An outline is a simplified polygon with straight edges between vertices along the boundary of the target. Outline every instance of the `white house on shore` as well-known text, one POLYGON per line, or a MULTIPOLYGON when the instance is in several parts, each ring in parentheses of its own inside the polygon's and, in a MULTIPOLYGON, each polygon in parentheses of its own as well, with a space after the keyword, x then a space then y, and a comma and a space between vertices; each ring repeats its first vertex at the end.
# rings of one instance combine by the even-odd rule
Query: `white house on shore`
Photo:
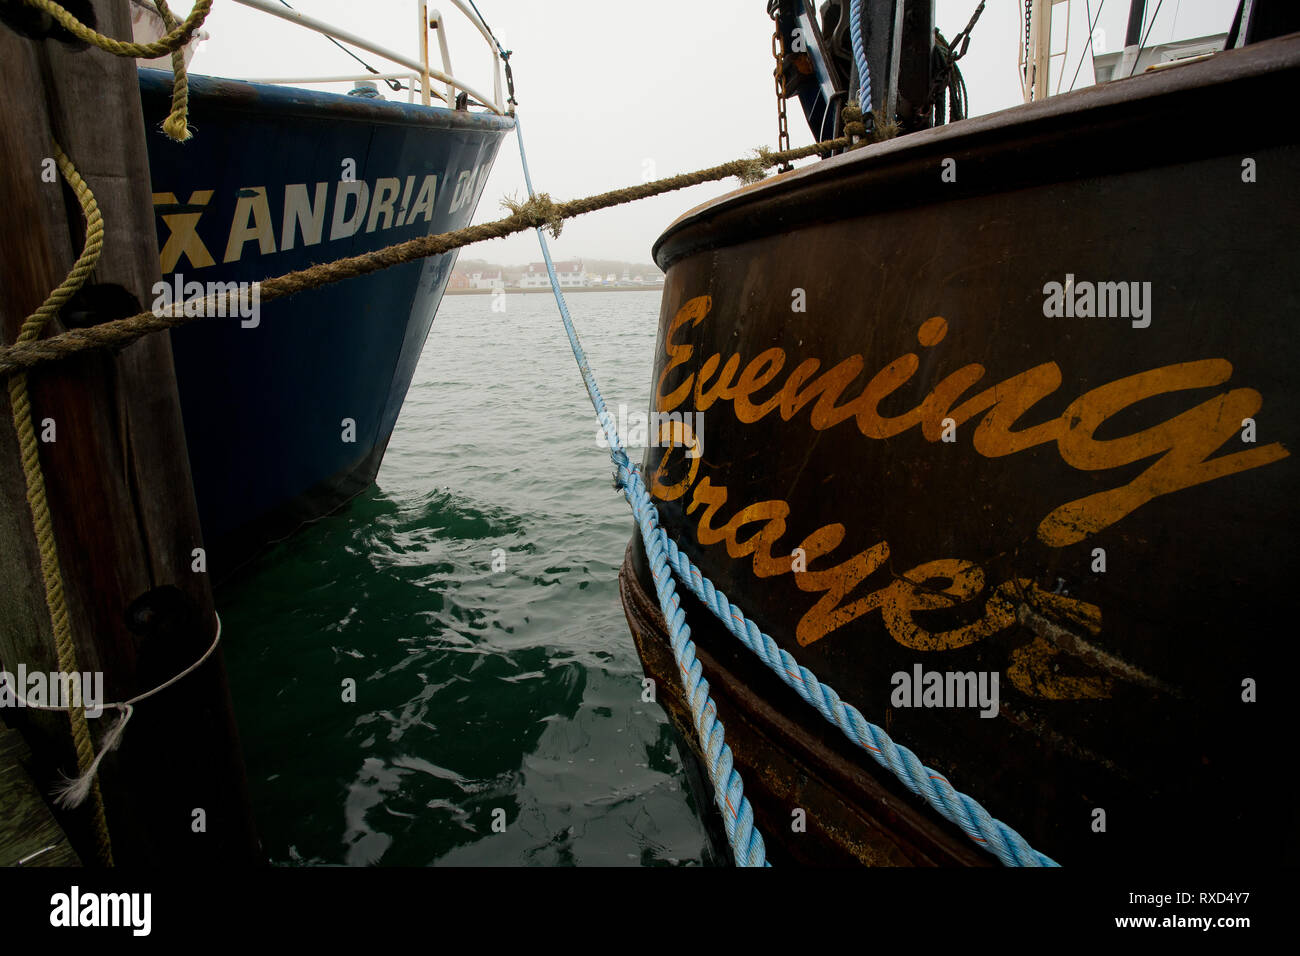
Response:
POLYGON ((502 274, 499 270, 493 273, 477 272, 469 274, 469 286, 473 289, 494 289, 501 288, 504 283, 502 274))
MULTIPOLYGON (((587 287, 588 283, 583 264, 581 260, 560 262, 554 264, 559 283, 562 288, 578 288, 587 287)), ((522 289, 549 288, 550 282, 544 261, 529 264, 527 272, 520 279, 518 287, 522 289)))

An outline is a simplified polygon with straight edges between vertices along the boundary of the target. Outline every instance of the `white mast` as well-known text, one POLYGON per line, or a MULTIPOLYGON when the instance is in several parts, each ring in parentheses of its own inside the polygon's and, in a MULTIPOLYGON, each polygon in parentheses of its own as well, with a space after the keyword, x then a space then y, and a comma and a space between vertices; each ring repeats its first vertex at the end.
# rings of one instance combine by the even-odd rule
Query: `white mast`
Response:
POLYGON ((1065 56, 1068 49, 1069 9, 1067 5, 1065 48, 1056 53, 1051 52, 1053 8, 1059 3, 1070 3, 1070 0, 1032 0, 1026 42, 1021 44, 1019 61, 1022 85, 1022 92, 1025 102, 1045 99, 1049 94, 1049 84, 1052 58, 1065 56))

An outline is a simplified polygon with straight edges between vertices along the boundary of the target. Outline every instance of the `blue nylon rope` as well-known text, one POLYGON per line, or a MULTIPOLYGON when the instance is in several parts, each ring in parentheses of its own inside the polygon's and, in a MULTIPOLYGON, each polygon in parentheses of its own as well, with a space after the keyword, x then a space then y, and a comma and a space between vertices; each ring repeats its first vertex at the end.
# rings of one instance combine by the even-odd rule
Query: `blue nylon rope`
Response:
MULTIPOLYGON (((1058 866, 1050 857, 1032 848, 1017 831, 989 814, 975 799, 955 789, 944 776, 924 765, 908 747, 896 745, 891 738, 783 649, 727 599, 675 544, 660 525, 657 510, 636 467, 628 457, 590 368, 558 282, 543 230, 539 226, 537 233, 561 317, 586 387, 606 437, 624 495, 631 505, 647 555, 658 597, 703 749, 715 794, 738 865, 766 865, 762 837, 753 826, 752 809, 743 793, 743 787, 700 667, 675 587, 673 573, 722 621, 729 631, 824 717, 976 843, 1008 866, 1058 866)), ((529 195, 534 196, 519 117, 515 116, 521 159, 529 195)))
POLYGON ((861 0, 852 0, 850 7, 850 29, 853 54, 859 77, 859 105, 864 116, 872 112, 870 72, 865 52, 861 23, 861 0))
MULTIPOLYGON (((588 393, 603 429, 625 494, 630 501, 649 558, 660 607, 669 629, 670 641, 714 790, 714 794, 737 866, 767 866, 764 841, 753 823, 753 810, 744 794, 742 779, 734 767, 734 761, 698 660, 662 544, 666 537, 658 526, 658 514, 623 446, 580 343, 558 281, 542 227, 536 230, 560 314, 588 393), (640 495, 629 494, 628 487, 640 487, 640 495)), ((519 116, 515 118, 525 180, 530 197, 535 195, 527 160, 519 116)))

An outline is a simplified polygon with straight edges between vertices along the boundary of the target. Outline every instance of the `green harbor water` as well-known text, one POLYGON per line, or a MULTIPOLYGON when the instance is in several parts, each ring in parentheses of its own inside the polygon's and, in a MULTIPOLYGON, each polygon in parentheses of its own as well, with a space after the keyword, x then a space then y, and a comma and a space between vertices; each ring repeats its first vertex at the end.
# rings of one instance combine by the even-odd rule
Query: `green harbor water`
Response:
MULTIPOLYGON (((259 831, 269 860, 282 865, 686 865, 720 863, 689 794, 672 732, 658 704, 642 702, 642 670, 618 600, 617 573, 634 527, 628 507, 612 485, 612 469, 551 296, 514 294, 494 313, 491 296, 447 296, 442 303, 376 483, 348 506, 268 550, 216 593, 226 636, 225 649, 259 831), (343 701, 347 679, 356 681, 356 703, 343 701)), ((569 304, 607 403, 642 412, 648 408, 660 294, 651 292, 573 294, 569 304)))

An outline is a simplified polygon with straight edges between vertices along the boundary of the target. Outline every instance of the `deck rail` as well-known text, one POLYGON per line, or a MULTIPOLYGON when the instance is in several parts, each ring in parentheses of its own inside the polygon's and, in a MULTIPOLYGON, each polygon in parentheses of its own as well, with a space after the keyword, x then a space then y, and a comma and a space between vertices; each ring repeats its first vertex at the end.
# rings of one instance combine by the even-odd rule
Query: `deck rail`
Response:
POLYGON ((454 75, 448 44, 446 18, 436 9, 430 9, 427 0, 417 0, 419 21, 418 32, 420 54, 418 60, 393 51, 353 33, 269 0, 233 0, 240 4, 305 28, 385 59, 406 69, 398 72, 374 72, 342 76, 275 78, 258 78, 252 81, 271 84, 298 85, 378 79, 407 79, 411 82, 409 99, 413 100, 417 87, 424 105, 429 105, 434 97, 453 107, 459 91, 467 95, 469 100, 499 115, 513 114, 513 106, 502 98, 502 58, 493 36, 477 12, 463 0, 446 0, 467 18, 487 44, 493 60, 493 90, 490 95, 454 75), (429 55, 429 29, 436 31, 442 69, 431 67, 429 55), (434 80, 443 86, 443 91, 433 89, 434 80))

